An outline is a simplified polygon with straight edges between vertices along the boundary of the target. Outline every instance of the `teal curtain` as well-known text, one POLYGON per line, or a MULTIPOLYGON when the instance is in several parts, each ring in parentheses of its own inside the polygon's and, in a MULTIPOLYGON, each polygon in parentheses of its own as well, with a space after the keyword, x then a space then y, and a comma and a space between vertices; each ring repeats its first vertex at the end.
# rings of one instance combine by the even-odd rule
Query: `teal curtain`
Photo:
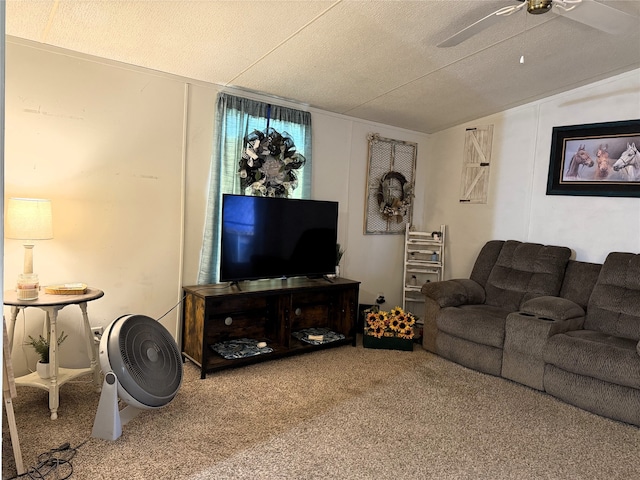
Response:
POLYGON ((293 138, 297 152, 301 153, 306 159, 305 165, 297 172, 298 186, 293 190, 291 198, 311 198, 311 192, 312 151, 311 132, 311 113, 303 111, 265 103, 219 92, 216 105, 214 141, 210 172, 208 200, 198 276, 198 284, 209 284, 218 282, 221 209, 222 194, 227 193, 242 194, 238 171, 240 159, 245 148, 244 137, 255 130, 263 131, 268 126, 281 133, 286 132, 293 138))

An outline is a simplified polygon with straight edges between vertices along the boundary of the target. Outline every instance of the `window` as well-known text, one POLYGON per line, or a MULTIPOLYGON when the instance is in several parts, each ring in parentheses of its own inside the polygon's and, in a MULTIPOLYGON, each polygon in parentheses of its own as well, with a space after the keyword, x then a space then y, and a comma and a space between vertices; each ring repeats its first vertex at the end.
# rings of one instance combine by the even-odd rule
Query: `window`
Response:
POLYGON ((288 133, 294 142, 296 151, 305 157, 305 166, 296 171, 298 185, 291 191, 290 198, 311 198, 311 113, 234 96, 219 92, 217 99, 213 153, 211 164, 207 210, 198 278, 198 285, 218 282, 221 203, 223 193, 244 194, 239 173, 240 161, 246 148, 245 138, 256 130, 263 132, 269 127, 282 134, 288 133))

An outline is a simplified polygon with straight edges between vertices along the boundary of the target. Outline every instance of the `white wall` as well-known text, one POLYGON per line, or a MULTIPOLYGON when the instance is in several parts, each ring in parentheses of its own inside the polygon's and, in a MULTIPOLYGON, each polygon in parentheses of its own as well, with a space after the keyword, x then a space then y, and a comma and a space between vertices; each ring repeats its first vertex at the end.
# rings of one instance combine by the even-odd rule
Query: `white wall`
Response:
POLYGON ((610 251, 640 252, 640 198, 579 197, 575 196, 546 196, 552 130, 554 126, 595 123, 640 118, 640 69, 615 77, 434 134, 428 142, 434 155, 429 157, 431 176, 425 181, 429 187, 425 195, 425 222, 449 225, 448 267, 447 278, 468 277, 478 252, 486 241, 492 239, 510 239, 568 246, 574 251, 574 257, 580 260, 601 263, 610 251), (465 127, 494 124, 494 132, 488 204, 484 205, 459 204, 458 200, 465 127))
POLYGON ((538 135, 535 147, 532 195, 529 232, 530 238, 539 238, 541 242, 556 242, 573 248, 578 259, 595 262, 603 262, 608 252, 617 251, 640 253, 640 198, 567 197, 545 196, 551 138, 551 126, 603 122, 617 120, 640 119, 640 69, 629 73, 540 102, 537 124, 538 135))
MULTIPOLYGON (((106 325, 122 314, 139 313, 157 318, 177 303, 180 281, 181 210, 183 131, 183 83, 156 75, 143 75, 130 70, 7 42, 6 63, 6 158, 4 184, 6 196, 39 197, 52 199, 54 222, 54 240, 35 242, 34 269, 43 285, 71 282, 84 282, 105 291, 105 297, 89 304, 90 321, 96 325, 106 325)), ((68 344, 61 348, 61 365, 76 366, 86 362, 79 308, 70 305, 60 312, 59 330, 69 334, 68 344)), ((21 346, 26 335, 40 334, 44 313, 32 307, 20 315, 14 345, 14 364, 19 373, 28 358, 34 362, 33 349, 21 346)), ((4 281, 9 289, 22 269, 23 249, 21 241, 6 239, 4 253, 4 281)), ((175 314, 162 322, 174 331, 177 318, 175 314)))
MULTIPOLYGON (((103 298, 89 304, 89 315, 92 325, 107 325, 121 314, 138 313, 157 318, 180 301, 180 286, 196 284, 203 228, 214 125, 214 107, 218 87, 210 85, 10 38, 7 44, 7 96, 6 195, 52 198, 54 219, 54 240, 36 242, 34 265, 42 285, 81 281, 106 291, 103 298)), ((363 235, 363 227, 367 157, 367 134, 374 131, 385 137, 418 143, 418 171, 426 161, 426 135, 311 109, 313 126, 313 198, 340 201, 339 239, 347 251, 342 261, 343 276, 361 281, 361 303, 372 303, 379 292, 385 294, 390 304, 401 303, 402 236, 363 235)), ((60 352, 61 365, 72 367, 86 364, 79 309, 67 306, 59 315, 59 329, 71 335, 60 352)), ((43 313, 32 307, 19 316, 15 337, 14 364, 19 375, 35 364, 33 349, 21 346, 26 336, 40 333, 44 318, 43 313)), ((5 240, 4 281, 9 287, 22 270, 23 247, 19 240, 5 240)), ((179 338, 179 308, 163 319, 162 323, 179 338)), ((422 217, 419 199, 415 218, 422 217)))

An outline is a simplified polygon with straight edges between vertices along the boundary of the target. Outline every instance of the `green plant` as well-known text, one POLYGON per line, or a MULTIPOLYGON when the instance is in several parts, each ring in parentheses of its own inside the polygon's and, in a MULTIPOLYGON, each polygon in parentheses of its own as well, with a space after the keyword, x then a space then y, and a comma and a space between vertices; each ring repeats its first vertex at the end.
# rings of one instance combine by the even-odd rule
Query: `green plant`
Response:
MULTIPOLYGON (((41 334, 37 339, 29 336, 30 341, 27 344, 32 346, 38 354, 40 358, 41 363, 49 363, 49 355, 50 347, 49 334, 45 339, 41 334)), ((68 336, 64 334, 63 330, 58 338, 57 345, 60 346, 68 336)))
POLYGON ((336 266, 338 266, 341 260, 341 259, 345 252, 345 250, 341 248, 340 243, 336 244, 336 266))

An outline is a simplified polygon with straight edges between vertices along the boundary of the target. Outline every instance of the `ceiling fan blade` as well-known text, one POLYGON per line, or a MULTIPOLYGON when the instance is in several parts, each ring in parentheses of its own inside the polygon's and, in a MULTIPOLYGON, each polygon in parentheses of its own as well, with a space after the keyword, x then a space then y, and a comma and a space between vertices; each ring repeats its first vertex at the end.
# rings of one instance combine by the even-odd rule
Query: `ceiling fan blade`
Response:
POLYGON ((451 47, 457 45, 482 31, 500 21, 501 17, 509 15, 521 9, 526 3, 522 3, 521 5, 504 7, 484 17, 446 39, 437 45, 437 47, 451 47))
MULTIPOLYGON (((561 15, 567 18, 592 27, 610 34, 622 34, 635 28, 640 24, 640 20, 632 15, 596 1, 592 0, 583 0, 572 8, 567 10, 554 2, 554 5, 559 8, 554 8, 554 13, 561 15)), ((563 2, 556 2, 560 4, 563 2)))

